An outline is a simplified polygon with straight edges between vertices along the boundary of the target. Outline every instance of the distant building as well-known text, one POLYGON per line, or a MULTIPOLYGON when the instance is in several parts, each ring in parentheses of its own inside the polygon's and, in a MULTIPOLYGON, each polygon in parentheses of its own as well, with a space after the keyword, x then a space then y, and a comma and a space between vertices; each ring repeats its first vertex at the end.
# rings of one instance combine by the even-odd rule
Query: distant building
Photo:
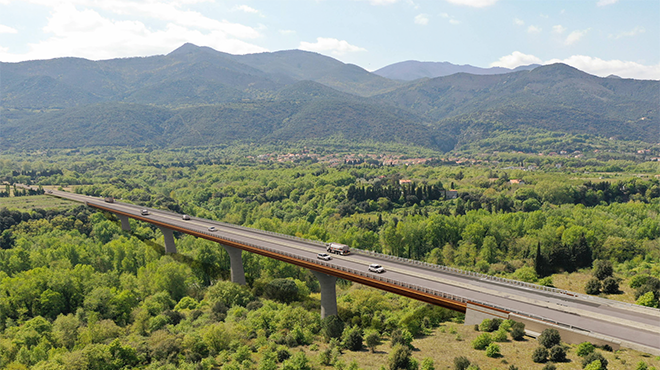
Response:
POLYGON ((525 184, 524 180, 518 179, 512 179, 508 181, 510 182, 508 183, 513 184, 519 184, 523 185, 525 184))
POLYGON ((445 190, 445 199, 449 200, 450 199, 456 199, 457 197, 457 191, 455 190, 445 190))
POLYGON ((408 184, 412 183, 412 180, 406 179, 400 179, 399 182, 400 185, 404 184, 408 184))

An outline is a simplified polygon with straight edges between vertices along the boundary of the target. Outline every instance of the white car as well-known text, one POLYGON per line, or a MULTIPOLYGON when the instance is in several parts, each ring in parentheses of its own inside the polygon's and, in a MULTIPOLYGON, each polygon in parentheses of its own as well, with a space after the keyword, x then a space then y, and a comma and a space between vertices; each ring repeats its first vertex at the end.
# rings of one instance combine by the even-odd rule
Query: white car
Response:
POLYGON ((332 258, 329 254, 325 253, 320 253, 318 254, 317 255, 318 260, 319 259, 328 261, 332 259, 332 258))
POLYGON ((189 220, 191 219, 189 215, 185 214, 183 216, 182 214, 182 219, 185 220, 189 220))
POLYGON ((216 232, 217 230, 218 229, 213 226, 212 226, 208 228, 208 231, 212 232, 216 232))
POLYGON ((145 215, 145 216, 150 214, 150 212, 148 210, 144 209, 141 211, 141 215, 145 215))
POLYGON ((370 272, 382 273, 386 271, 384 269, 381 265, 377 264, 370 264, 368 269, 369 269, 370 272))

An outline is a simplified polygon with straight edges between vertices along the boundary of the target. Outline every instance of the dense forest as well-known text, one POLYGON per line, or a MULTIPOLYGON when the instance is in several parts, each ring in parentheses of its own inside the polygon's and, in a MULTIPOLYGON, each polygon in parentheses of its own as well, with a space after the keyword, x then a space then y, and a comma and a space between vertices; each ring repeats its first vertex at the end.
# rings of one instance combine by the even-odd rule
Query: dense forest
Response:
MULTIPOLYGON (((252 254, 243 255, 248 286, 229 284, 229 260, 225 251, 212 243, 186 235, 177 235, 178 255, 165 255, 160 230, 132 220, 132 233, 124 233, 114 216, 74 205, 61 209, 40 209, 38 202, 46 195, 23 194, 9 184, 25 183, 97 196, 112 196, 127 202, 318 240, 342 242, 354 247, 548 285, 557 285, 566 274, 591 274, 592 267, 608 266, 613 270, 601 279, 612 278, 622 288, 606 296, 657 307, 660 289, 660 184, 658 163, 594 157, 570 162, 557 158, 505 153, 481 163, 439 159, 422 164, 383 165, 388 154, 360 155, 329 147, 303 150, 289 162, 259 158, 273 148, 230 148, 170 150, 93 148, 0 155, 0 178, 8 195, 34 199, 33 208, 0 210, 0 367, 16 369, 256 369, 367 368, 412 369, 451 366, 453 356, 447 359, 409 351, 433 333, 450 332, 453 343, 476 335, 454 325, 462 316, 447 310, 340 281, 339 286, 339 319, 319 319, 319 284, 309 271, 252 254), (374 357, 374 364, 359 362, 352 352, 380 347, 391 353, 374 357)), ((494 368, 506 365, 482 354, 476 361, 494 368)), ((519 358, 503 350, 504 359, 514 368, 519 358)), ((424 152, 404 154, 404 159, 424 152)))

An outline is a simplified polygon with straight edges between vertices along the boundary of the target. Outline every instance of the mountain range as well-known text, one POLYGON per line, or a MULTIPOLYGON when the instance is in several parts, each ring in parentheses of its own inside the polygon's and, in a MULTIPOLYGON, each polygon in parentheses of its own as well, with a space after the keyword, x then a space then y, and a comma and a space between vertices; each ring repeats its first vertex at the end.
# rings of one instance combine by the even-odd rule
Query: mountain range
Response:
POLYGON ((402 62, 371 73, 361 68, 316 53, 294 50, 242 55, 227 54, 205 47, 186 44, 166 55, 94 61, 77 58, 63 58, 15 63, 0 63, 0 148, 48 148, 111 145, 172 147, 229 144, 237 141, 258 143, 339 138, 356 142, 370 141, 421 146, 446 152, 471 140, 488 138, 495 130, 527 128, 555 133, 584 134, 660 143, 660 120, 658 114, 660 81, 596 77, 563 64, 524 67, 517 70, 488 69, 439 63, 402 62))

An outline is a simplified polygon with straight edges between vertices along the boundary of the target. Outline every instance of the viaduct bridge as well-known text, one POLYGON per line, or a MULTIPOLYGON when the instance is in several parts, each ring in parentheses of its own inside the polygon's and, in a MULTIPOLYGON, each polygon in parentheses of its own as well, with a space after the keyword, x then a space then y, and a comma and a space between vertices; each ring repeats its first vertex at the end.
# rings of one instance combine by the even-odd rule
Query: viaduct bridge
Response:
POLYGON ((310 269, 319 280, 321 289, 321 316, 337 315, 335 284, 337 277, 465 313, 465 324, 479 323, 485 318, 508 318, 526 323, 527 334, 534 336, 550 326, 559 330, 564 341, 571 343, 586 341, 601 345, 607 344, 616 349, 621 346, 660 356, 660 310, 502 278, 355 249, 348 256, 335 256, 329 261, 320 260, 315 255, 325 251, 325 243, 193 217, 185 221, 180 214, 148 208, 148 214, 143 214, 144 207, 120 202, 110 203, 98 198, 52 190, 46 194, 83 203, 90 207, 116 214, 124 231, 130 231, 129 217, 156 225, 163 233, 166 253, 177 253, 173 230, 219 243, 227 250, 230 260, 232 282, 246 284, 241 255, 243 251, 258 254, 310 269), (368 265, 372 263, 381 264, 386 271, 381 274, 369 272, 368 265))

